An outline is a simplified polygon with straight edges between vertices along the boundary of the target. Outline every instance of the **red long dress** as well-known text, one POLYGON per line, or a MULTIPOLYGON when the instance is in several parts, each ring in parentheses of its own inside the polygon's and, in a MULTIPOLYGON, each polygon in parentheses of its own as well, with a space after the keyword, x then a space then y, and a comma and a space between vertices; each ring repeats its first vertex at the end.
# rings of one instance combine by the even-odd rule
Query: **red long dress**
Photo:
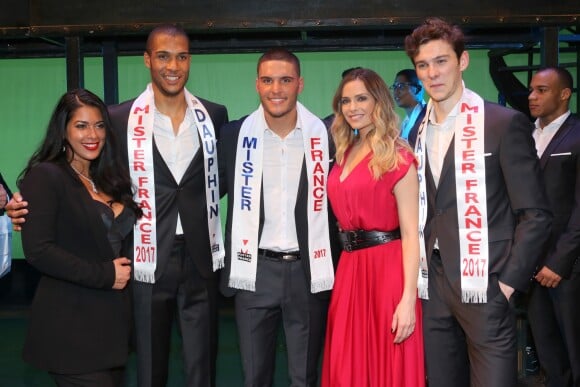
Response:
MULTIPOLYGON (((330 303, 322 371, 322 387, 406 387, 425 386, 424 359, 420 299, 416 304, 416 326, 412 335, 400 344, 393 344, 395 334, 391 332, 392 317, 402 295, 404 280, 401 239, 384 244, 341 254, 330 303)), ((385 173, 380 180, 374 180, 368 166, 370 154, 358 164, 344 180, 340 181, 342 166, 335 165, 328 177, 328 195, 341 230, 367 230, 390 231, 399 227, 396 199, 393 192, 394 185, 406 174, 414 159, 410 152, 402 150, 404 160, 395 171, 385 173)))

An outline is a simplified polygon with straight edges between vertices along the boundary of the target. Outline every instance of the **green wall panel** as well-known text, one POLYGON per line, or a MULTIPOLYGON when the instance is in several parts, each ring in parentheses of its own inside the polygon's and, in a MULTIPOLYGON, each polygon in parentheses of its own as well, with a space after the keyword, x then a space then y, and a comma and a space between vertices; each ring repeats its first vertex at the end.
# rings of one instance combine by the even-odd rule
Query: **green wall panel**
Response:
MULTIPOLYGON (((66 90, 65 59, 8 59, 0 61, 0 170, 14 191, 16 178, 43 135, 47 121, 58 98, 66 90)), ((188 89, 197 95, 227 105, 231 119, 236 119, 254 110, 259 102, 255 89, 256 65, 259 54, 205 54, 193 55, 188 89)), ((299 100, 322 118, 331 112, 331 100, 343 70, 355 66, 369 67, 378 72, 385 80, 387 84, 391 84, 397 71, 412 65, 403 51, 325 52, 298 53, 306 86, 299 100)), ((150 78, 141 56, 119 57, 119 101, 134 98, 142 91, 150 78)), ((488 68, 487 50, 471 50, 470 55, 470 65, 464 74, 466 84, 485 98, 493 101, 497 100, 497 91, 489 75, 488 68)), ((85 61, 85 87, 103 97, 102 59, 88 57, 85 61)), ((13 241, 13 258, 23 258, 20 236, 16 232, 13 241)), ((516 55, 508 64, 517 64, 528 59, 516 55)), ((403 114, 402 109, 397 109, 399 114, 403 114)))

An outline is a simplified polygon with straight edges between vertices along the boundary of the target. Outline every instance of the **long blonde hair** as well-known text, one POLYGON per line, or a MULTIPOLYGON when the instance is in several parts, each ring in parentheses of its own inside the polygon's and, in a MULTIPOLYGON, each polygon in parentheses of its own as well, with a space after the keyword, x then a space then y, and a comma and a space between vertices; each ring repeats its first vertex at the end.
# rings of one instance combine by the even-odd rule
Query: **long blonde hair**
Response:
POLYGON ((374 126, 362 140, 368 141, 372 152, 372 157, 368 167, 377 181, 384 173, 396 169, 402 159, 398 151, 402 147, 411 150, 407 142, 400 138, 399 118, 394 109, 394 101, 384 81, 377 73, 369 69, 361 68, 352 70, 344 76, 333 98, 333 109, 335 116, 331 129, 336 148, 336 159, 339 165, 343 165, 346 151, 357 139, 342 112, 341 101, 344 85, 357 79, 363 82, 366 89, 376 102, 371 118, 374 126))

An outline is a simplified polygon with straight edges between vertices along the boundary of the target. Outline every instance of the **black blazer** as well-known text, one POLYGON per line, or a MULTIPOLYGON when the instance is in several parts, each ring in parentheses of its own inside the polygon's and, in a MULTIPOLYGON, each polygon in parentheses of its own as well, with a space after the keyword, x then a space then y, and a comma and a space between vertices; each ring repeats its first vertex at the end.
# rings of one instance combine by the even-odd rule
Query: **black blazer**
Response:
POLYGON ((409 133, 408 138, 408 142, 413 150, 415 145, 419 126, 420 126, 425 116, 427 108, 427 105, 425 105, 417 117, 414 124, 409 133))
POLYGON ((564 278, 569 278, 573 270, 580 273, 580 264, 576 263, 580 254, 580 118, 570 115, 560 127, 546 148, 540 160, 540 164, 546 185, 546 189, 550 205, 554 215, 552 234, 550 238, 549 248, 540 266, 546 265, 552 270, 564 278))
MULTIPOLYGON (((220 190, 228 196, 228 208, 225 235, 225 246, 226 252, 225 267, 221 272, 220 289, 225 296, 232 296, 237 290, 228 286, 231 267, 231 255, 230 257, 232 217, 234 201, 234 191, 235 163, 238 139, 241 126, 246 117, 239 120, 231 122, 222 128, 222 135, 218 148, 220 175, 220 190)), ((310 273, 308 247, 308 229, 307 202, 308 198, 307 191, 308 186, 305 161, 303 161, 296 201, 295 212, 295 218, 300 255, 307 258, 301 261, 308 283, 310 283, 310 273)), ((338 240, 338 231, 336 219, 329 204, 329 227, 332 257, 335 269, 340 253, 340 246, 338 240)), ((259 234, 261 236, 264 219, 263 197, 262 195, 260 217, 259 234)), ((334 157, 334 145, 329 135, 329 153, 334 157)), ((329 291, 317 293, 320 297, 329 297, 329 291)), ((329 166, 329 172, 332 167, 334 159, 329 166)))
MULTIPOLYGON (((153 152, 156 198, 157 252, 158 260, 155 275, 156 279, 160 278, 163 274, 174 240, 178 210, 180 214, 187 249, 201 275, 206 278, 214 276, 207 224, 207 213, 205 191, 205 180, 203 152, 201 148, 197 152, 179 184, 177 183, 154 143, 153 152)), ((129 112, 134 99, 108 108, 122 154, 122 159, 128 166, 127 135, 127 127, 129 112)), ((225 106, 216 104, 199 98, 208 112, 214 125, 216 135, 219 139, 220 128, 229 120, 225 106)))
MULTIPOLYGON (((485 154, 489 252, 489 274, 520 291, 526 291, 534 271, 550 232, 551 215, 546 197, 532 134, 533 125, 523 114, 496 104, 485 102, 485 139, 484 150, 485 154)), ((425 229, 425 241, 428 261, 430 259, 436 237, 437 239, 446 275, 457 293, 460 294, 460 280, 459 243, 454 160, 454 140, 452 140, 444 159, 438 187, 435 187, 427 156, 426 169, 426 181, 428 201, 427 223, 425 229)))
POLYGON ((29 213, 22 227, 22 242, 26 260, 40 272, 41 276, 32 305, 28 332, 23 351, 24 360, 41 369, 64 374, 90 372, 124 365, 127 361, 131 323, 130 288, 122 290, 113 290, 115 275, 113 260, 115 256, 107 236, 107 230, 96 204, 80 180, 68 165, 44 162, 33 168, 24 178, 20 187, 23 195, 27 200, 29 213))

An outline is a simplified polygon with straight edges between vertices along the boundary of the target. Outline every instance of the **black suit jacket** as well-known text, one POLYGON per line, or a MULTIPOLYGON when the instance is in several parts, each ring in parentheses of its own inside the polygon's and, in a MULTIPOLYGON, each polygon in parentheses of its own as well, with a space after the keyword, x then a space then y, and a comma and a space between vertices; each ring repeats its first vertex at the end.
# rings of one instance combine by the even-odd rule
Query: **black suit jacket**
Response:
MULTIPOLYGON (((201 275, 206 278, 213 277, 212 259, 207 226, 207 214, 205 190, 205 180, 203 152, 201 146, 182 178, 181 182, 177 183, 154 143, 153 150, 154 169, 155 179, 157 242, 158 260, 155 275, 156 279, 160 278, 163 274, 174 240, 178 210, 182 224, 187 249, 201 275)), ((129 112, 134 99, 108 108, 122 154, 122 158, 128 166, 127 135, 127 127, 129 112)), ((220 127, 228 121, 227 109, 223 106, 200 98, 201 102, 207 110, 213 123, 216 135, 219 139, 220 127)))
MULTIPOLYGON (((550 231, 551 215, 546 197, 532 134, 533 125, 523 114, 496 104, 485 102, 485 137, 484 150, 485 154, 489 252, 489 275, 497 276, 500 281, 521 291, 526 291, 550 231)), ((445 156, 440 177, 439 185, 435 187, 427 155, 426 172, 426 179, 428 202, 427 223, 425 229, 425 237, 427 257, 430 261, 436 237, 447 277, 456 292, 460 294, 461 282, 455 170, 454 163, 454 139, 445 156)))
POLYGON ((550 205, 554 215, 553 226, 548 250, 540 266, 546 265, 553 271, 565 278, 569 278, 573 270, 580 271, 580 264, 574 265, 580 254, 580 118, 570 115, 560 127, 546 148, 540 160, 540 164, 546 185, 546 189, 550 205))
MULTIPOLYGON (((131 324, 130 287, 123 290, 113 290, 115 271, 112 261, 116 257, 109 242, 106 228, 97 206, 83 184, 67 164, 41 163, 26 175, 20 187, 29 204, 26 223, 22 227, 22 240, 25 257, 42 275, 32 304, 29 327, 23 354, 25 360, 38 368, 58 373, 83 373, 121 366, 127 362, 131 324)), ((125 250, 120 254, 126 256, 125 250)))
MULTIPOLYGON (((234 186, 236 153, 239 134, 242 124, 246 117, 239 120, 231 122, 222 128, 222 136, 218 147, 220 174, 220 188, 223 192, 228 194, 228 209, 225 236, 225 244, 226 254, 225 267, 221 274, 221 292, 227 296, 232 296, 237 290, 229 287, 228 283, 231 267, 231 258, 230 254, 232 218, 234 202, 234 186)), ((308 247, 308 237, 307 194, 308 186, 305 161, 303 161, 296 201, 295 212, 294 211, 299 247, 302 256, 307 259, 300 259, 309 284, 310 282, 310 273, 308 247)), ((335 218, 329 204, 329 226, 332 256, 336 269, 336 260, 339 256, 340 248, 338 240, 338 231, 335 218)), ((262 195, 260 217, 259 234, 261 236, 264 219, 263 195, 262 195)), ((331 138, 329 138, 329 153, 334 156, 334 146, 331 138)), ((322 297, 329 297, 330 291, 316 293, 322 297)), ((332 161, 329 166, 329 171, 332 166, 332 161)))
POLYGON ((425 105, 417 117, 414 124, 409 133, 408 138, 408 142, 413 149, 415 145, 419 126, 420 126, 425 116, 427 108, 427 105, 425 105))

